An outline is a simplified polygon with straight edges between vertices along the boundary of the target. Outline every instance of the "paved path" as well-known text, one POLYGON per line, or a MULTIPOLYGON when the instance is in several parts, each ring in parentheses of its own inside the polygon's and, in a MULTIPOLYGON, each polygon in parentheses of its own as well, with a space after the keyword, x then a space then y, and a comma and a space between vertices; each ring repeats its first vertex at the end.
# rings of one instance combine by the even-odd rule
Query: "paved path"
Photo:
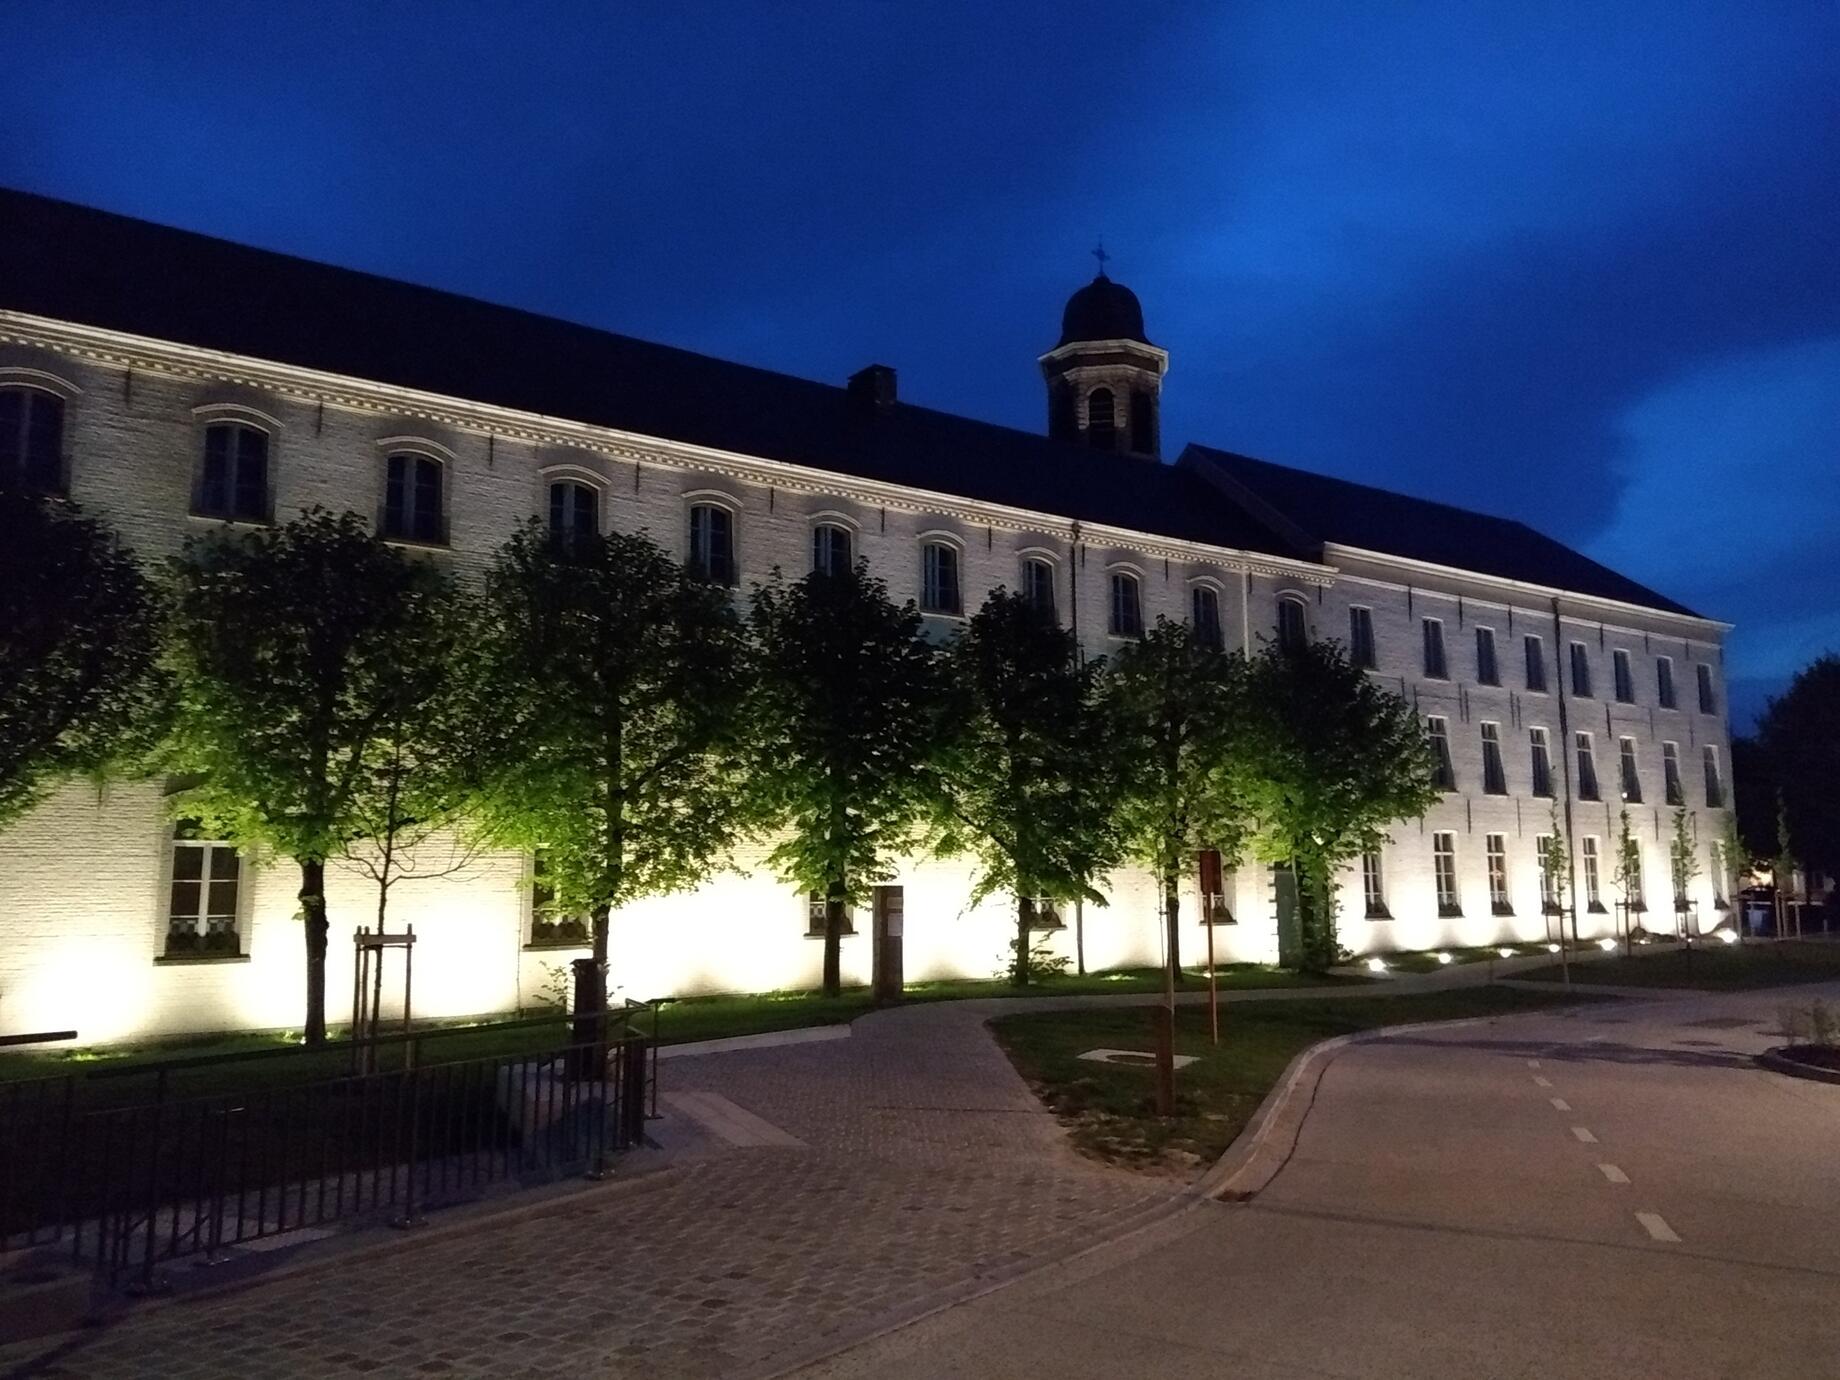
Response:
POLYGON ((1840 1088, 1759 1071, 1748 1056, 1774 1042, 1782 1002, 1840 998, 1840 985, 1717 996, 1658 993, 1571 1013, 1526 1015, 1353 1045, 1328 1067, 1289 1164, 1248 1206, 1208 1205, 1074 1266, 1049 1271, 814 1368, 811 1376, 969 1377, 1051 1373, 1061 1380, 1125 1375, 1277 1377, 1840 1376, 1840 1088))
MULTIPOLYGON (((252 1377, 271 1376, 715 1377, 763 1372, 861 1328, 1071 1252, 1172 1199, 1172 1190, 1079 1159, 982 1027, 986 1003, 918 1005, 861 1018, 851 1039, 670 1060, 666 1086, 695 1110, 663 1122, 672 1173, 562 1198, 535 1211, 314 1269, 242 1291, 182 1299, 134 1313, 27 1372, 41 1376, 252 1377)), ((0 1372, 37 1352, 16 1347, 0 1353, 0 1372)))

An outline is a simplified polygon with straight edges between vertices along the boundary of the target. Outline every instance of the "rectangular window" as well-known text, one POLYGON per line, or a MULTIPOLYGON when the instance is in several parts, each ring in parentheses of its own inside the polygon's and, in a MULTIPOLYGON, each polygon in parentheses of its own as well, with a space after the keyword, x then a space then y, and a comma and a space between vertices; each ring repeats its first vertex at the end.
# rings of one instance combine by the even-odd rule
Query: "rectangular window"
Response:
POLYGON ((1513 915, 1513 910, 1509 891, 1505 835, 1498 833, 1490 833, 1485 836, 1488 881, 1492 914, 1499 916, 1513 915))
POLYGON ((1615 699, 1621 703, 1633 703, 1635 698, 1632 668, 1630 654, 1626 649, 1614 649, 1613 654, 1613 674, 1615 699))
POLYGON ((1477 673, 1478 683, 1488 686, 1498 686, 1500 681, 1494 629, 1486 627, 1477 627, 1476 634, 1477 673))
POLYGON ((235 957, 241 952, 237 918, 242 865, 236 848, 228 842, 202 837, 196 821, 182 821, 173 830, 170 889, 165 954, 169 957, 235 957))
POLYGON ((1632 836, 1623 842, 1624 853, 1622 862, 1618 870, 1617 879, 1624 900, 1632 911, 1645 912, 1644 871, 1640 841, 1632 836))
POLYGON ((1524 638, 1525 672, 1525 687, 1529 692, 1546 693, 1547 687, 1542 638, 1535 635, 1529 635, 1524 638))
POLYGON ((1570 645, 1570 669, 1572 694, 1579 698, 1591 698, 1593 693, 1590 666, 1587 646, 1582 642, 1573 641, 1570 645))
POLYGON ((825 575, 846 575, 853 566, 851 531, 837 523, 822 523, 813 528, 812 570, 825 575))
POLYGON ((1585 835, 1580 840, 1582 870, 1587 906, 1591 912, 1600 913, 1604 911, 1601 896, 1601 882, 1599 841, 1596 836, 1585 835))
POLYGON ((1377 655, 1371 609, 1357 606, 1350 609, 1350 658, 1354 665, 1363 669, 1373 669, 1377 667, 1377 655))
POLYGON ((1550 915, 1561 913, 1562 905, 1556 877, 1550 861, 1554 846, 1554 836, 1549 834, 1536 835, 1536 862, 1542 913, 1550 915))
POLYGON ((1054 899, 1044 895, 1021 897, 1021 911, 1031 930, 1056 930, 1065 928, 1064 922, 1058 910, 1058 904, 1054 899))
POLYGON ((963 610, 959 576, 959 554, 957 548, 945 542, 929 542, 922 547, 922 610, 933 613, 958 614, 963 610))
POLYGON ((1198 890, 1200 895, 1203 924, 1234 924, 1227 897, 1227 878, 1221 853, 1217 850, 1206 849, 1197 854, 1198 874, 1198 890))
POLYGON ((1621 792, 1623 800, 1630 803, 1641 803, 1643 797, 1638 770, 1635 738, 1624 736, 1619 739, 1619 751, 1621 792))
POLYGON ((25 490, 52 493, 63 491, 62 441, 64 402, 60 396, 42 389, 27 387, 0 387, 0 488, 16 484, 25 490))
POLYGON ((1421 621, 1423 644, 1423 672, 1426 677, 1436 679, 1448 679, 1448 673, 1442 619, 1426 618, 1421 621))
POLYGON ((567 912, 559 903, 549 877, 548 862, 544 850, 539 848, 532 855, 530 902, 531 921, 529 943, 533 947, 578 948, 590 944, 592 939, 590 922, 584 914, 567 912))
POLYGON ((1299 598, 1285 597, 1278 600, 1278 641, 1281 648, 1287 651, 1302 651, 1308 640, 1308 635, 1304 604, 1299 598))
POLYGON ((1363 853, 1362 868, 1366 918, 1374 920, 1391 919, 1385 900, 1384 882, 1381 853, 1377 850, 1363 853))
POLYGON ((1195 585, 1191 592, 1191 626, 1194 639, 1200 646, 1212 650, 1220 650, 1225 646, 1217 591, 1209 585, 1195 585))
POLYGON ((1550 798, 1554 795, 1548 731, 1545 727, 1531 727, 1529 733, 1532 787, 1533 795, 1540 798, 1550 798))
POLYGON ((1024 595, 1030 606, 1050 619, 1054 619, 1056 615, 1055 582, 1055 568, 1047 559, 1031 558, 1023 562, 1023 585, 1024 595))
POLYGON ((1462 914, 1458 891, 1454 832, 1436 832, 1433 836, 1434 858, 1434 872, 1437 901, 1440 917, 1456 917, 1462 914))
POLYGON ((198 515, 235 521, 266 522, 269 514, 267 491, 269 435, 259 428, 235 423, 220 423, 205 429, 205 453, 195 510, 198 515))
POLYGON ((1728 908, 1726 889, 1726 864, 1724 846, 1718 842, 1712 842, 1709 847, 1709 878, 1714 907, 1721 910, 1728 908))
POLYGON ((1712 671, 1709 665, 1701 663, 1696 666, 1699 712, 1706 714, 1716 713, 1717 708, 1716 698, 1714 693, 1712 671))
POLYGON ((590 544, 599 534, 598 505, 598 491, 589 485, 571 480, 558 480, 549 485, 549 528, 552 545, 558 552, 587 552, 590 544))
POLYGON ((1664 788, 1665 801, 1668 805, 1677 806, 1684 805, 1684 793, 1682 788, 1678 744, 1671 742, 1663 742, 1664 788))
POLYGON ((1499 725, 1491 722, 1484 722, 1479 726, 1483 753, 1484 783, 1484 793, 1494 795, 1506 795, 1507 791, 1499 725))
POLYGON ((734 541, 734 515, 728 508, 715 504, 696 504, 690 511, 690 568, 693 574, 712 583, 729 586, 736 584, 736 567, 734 541))
POLYGON ((443 465, 438 459, 411 453, 389 455, 387 462, 385 507, 383 528, 386 538, 428 543, 439 543, 444 540, 442 491, 443 465))
POLYGON ((1447 718, 1439 716, 1428 716, 1427 721, 1428 732, 1434 756, 1434 785, 1439 789, 1447 792, 1456 791, 1456 780, 1449 742, 1447 718))
POLYGON ((1704 745, 1703 750, 1703 763, 1706 804, 1708 808, 1722 808, 1725 804, 1718 749, 1715 745, 1704 745))
POLYGON ((1673 662, 1670 657, 1662 656, 1657 658, 1656 666, 1657 688, 1657 701, 1660 708, 1673 709, 1677 707, 1677 699, 1673 671, 1673 662))
MULTIPOLYGON (((826 934, 827 899, 826 893, 813 891, 807 894, 806 916, 807 924, 806 933, 808 937, 821 938, 826 934)), ((846 905, 841 920, 839 935, 854 935, 852 910, 846 905)))
POLYGON ((1115 572, 1110 579, 1111 603, 1109 629, 1112 635, 1122 637, 1141 637, 1143 632, 1143 621, 1140 588, 1136 575, 1125 572, 1115 572))
POLYGON ((1592 738, 1588 732, 1577 732, 1575 736, 1578 780, 1577 785, 1579 800, 1594 801, 1601 799, 1595 765, 1592 738))

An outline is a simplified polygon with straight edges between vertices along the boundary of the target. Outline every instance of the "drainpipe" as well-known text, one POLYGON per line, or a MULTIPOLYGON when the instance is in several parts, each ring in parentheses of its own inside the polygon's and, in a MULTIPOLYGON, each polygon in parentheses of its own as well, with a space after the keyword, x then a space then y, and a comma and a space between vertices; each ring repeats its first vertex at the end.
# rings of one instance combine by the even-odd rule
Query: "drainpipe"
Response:
POLYGON ((1573 817, 1573 784, 1572 780, 1574 745, 1569 725, 1566 679, 1569 669, 1562 654, 1564 646, 1558 597, 1551 598, 1554 635, 1554 670, 1561 735, 1561 760, 1564 790, 1563 822, 1565 831, 1570 887, 1570 913, 1573 947, 1578 946, 1578 879, 1573 817))
MULTIPOLYGON (((1071 628, 1075 640, 1076 652, 1083 665, 1085 655, 1079 632, 1078 607, 1078 547, 1081 525, 1076 521, 1071 526, 1068 550, 1069 588, 1069 608, 1071 628)), ((1076 972, 1082 976, 1086 974, 1084 951, 1083 897, 1075 897, 1076 972)))

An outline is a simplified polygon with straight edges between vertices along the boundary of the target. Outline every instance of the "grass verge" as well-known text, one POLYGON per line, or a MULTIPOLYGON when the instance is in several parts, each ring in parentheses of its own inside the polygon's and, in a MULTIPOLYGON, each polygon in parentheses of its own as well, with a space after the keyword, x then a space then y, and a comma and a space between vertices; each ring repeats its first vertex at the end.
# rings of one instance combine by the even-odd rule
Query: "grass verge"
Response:
POLYGON ((1154 1114, 1151 1069, 1083 1061, 1078 1056, 1097 1047, 1150 1052, 1153 1016, 1147 1008, 1018 1014, 993 1022, 994 1033, 1017 1069, 1069 1129, 1074 1144, 1084 1153, 1117 1166, 1186 1179, 1194 1177, 1226 1151, 1296 1054, 1325 1039, 1388 1025, 1508 1014, 1566 1004, 1567 996, 1497 987, 1472 987, 1432 993, 1346 1000, 1314 1000, 1233 1006, 1222 1011, 1222 1044, 1212 1045, 1205 1008, 1183 1007, 1176 1011, 1175 1052, 1197 1058, 1176 1073, 1176 1116, 1161 1119, 1154 1114))
MULTIPOLYGON (((1702 941, 1689 949, 1676 948, 1646 953, 1640 945, 1630 957, 1621 955, 1571 966, 1573 983, 1721 991, 1748 990, 1801 983, 1840 980, 1840 942, 1788 941, 1752 941, 1738 945, 1702 941)), ((1517 975, 1528 980, 1559 982, 1562 974, 1555 965, 1517 975)))

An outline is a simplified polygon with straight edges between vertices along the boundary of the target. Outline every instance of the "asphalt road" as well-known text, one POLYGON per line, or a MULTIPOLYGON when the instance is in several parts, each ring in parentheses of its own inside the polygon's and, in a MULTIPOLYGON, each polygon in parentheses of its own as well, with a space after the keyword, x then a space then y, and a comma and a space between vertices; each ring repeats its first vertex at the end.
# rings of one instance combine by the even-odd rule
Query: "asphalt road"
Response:
POLYGON ((1748 1055, 1774 1043, 1783 1001, 1840 998, 1840 986, 1596 1005, 1571 1014, 1522 1016, 1349 1047, 1327 1068, 1289 1163, 1250 1204, 1207 1204, 1162 1226, 859 1347, 807 1373, 814 1377, 1203 1377, 1737 1377, 1840 1377, 1840 1089, 1757 1070, 1748 1055))

